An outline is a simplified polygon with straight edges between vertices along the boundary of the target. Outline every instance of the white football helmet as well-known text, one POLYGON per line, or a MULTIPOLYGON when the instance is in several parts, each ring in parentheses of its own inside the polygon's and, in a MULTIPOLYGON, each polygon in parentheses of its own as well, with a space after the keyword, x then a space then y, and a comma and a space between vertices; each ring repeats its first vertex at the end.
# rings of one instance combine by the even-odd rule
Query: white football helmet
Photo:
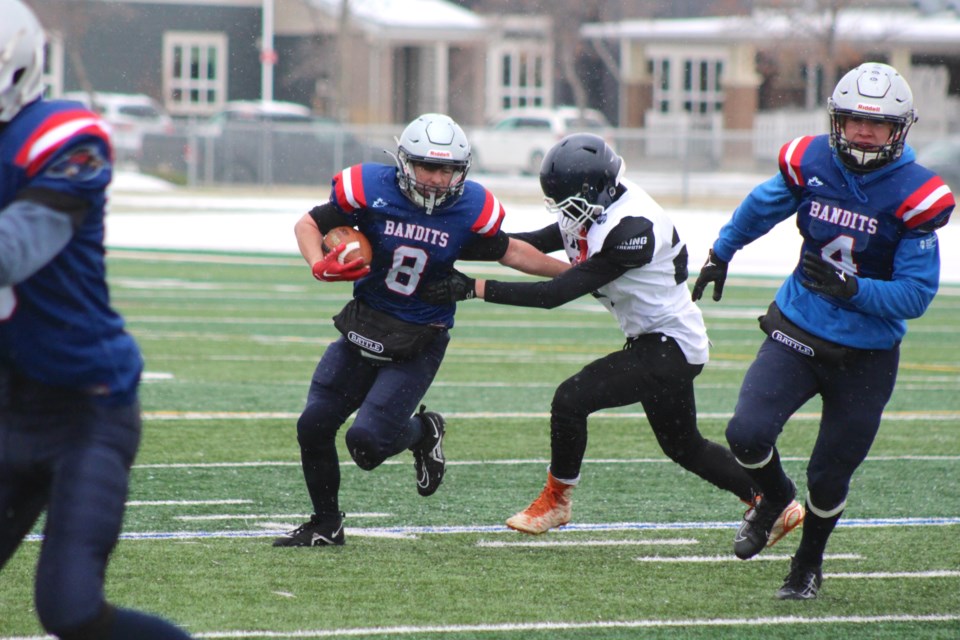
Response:
POLYGON ((398 185, 402 192, 414 203, 425 208, 428 215, 434 208, 449 200, 454 200, 463 193, 467 174, 471 165, 471 148, 466 136, 460 126, 448 116, 435 113, 427 113, 418 117, 405 128, 397 142, 398 185), (448 187, 440 188, 417 181, 414 168, 416 164, 451 165, 455 170, 448 187))
POLYGON ((0 122, 10 122, 25 105, 40 97, 43 91, 42 74, 43 70, 45 35, 42 27, 33 12, 19 0, 0 0, 0 76, 0 122))
POLYGON ((880 63, 865 63, 846 73, 838 83, 828 103, 828 109, 831 125, 831 144, 843 164, 853 171, 866 172, 882 167, 899 158, 903 151, 906 135, 917 117, 913 104, 912 92, 908 84, 893 67, 880 63), (844 123, 847 117, 854 117, 893 123, 893 132, 886 144, 867 148, 848 141, 843 134, 844 123))

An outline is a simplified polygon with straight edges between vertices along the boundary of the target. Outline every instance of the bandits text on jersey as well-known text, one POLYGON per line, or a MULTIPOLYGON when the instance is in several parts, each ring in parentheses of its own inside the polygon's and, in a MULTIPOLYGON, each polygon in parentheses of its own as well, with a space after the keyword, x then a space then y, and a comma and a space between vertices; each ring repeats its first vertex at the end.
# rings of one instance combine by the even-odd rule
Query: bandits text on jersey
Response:
POLYGON ((876 235, 878 228, 878 221, 874 218, 839 207, 814 200, 810 204, 808 215, 814 218, 857 231, 865 232, 870 235, 876 235))
POLYGON ((449 234, 445 232, 414 223, 407 223, 400 221, 386 220, 384 224, 384 234, 400 238, 424 242, 442 247, 446 247, 449 240, 449 234))

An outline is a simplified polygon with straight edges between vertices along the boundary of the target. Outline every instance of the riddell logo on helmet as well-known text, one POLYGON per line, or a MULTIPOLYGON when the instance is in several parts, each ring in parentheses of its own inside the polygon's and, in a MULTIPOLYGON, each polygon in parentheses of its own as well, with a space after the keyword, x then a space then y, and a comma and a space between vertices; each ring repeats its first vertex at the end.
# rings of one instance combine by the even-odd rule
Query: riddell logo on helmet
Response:
POLYGON ((864 111, 878 113, 882 111, 881 106, 858 103, 857 108, 858 111, 864 111))
POLYGON ((431 149, 428 153, 429 157, 446 158, 452 158, 452 153, 448 151, 436 150, 431 149))

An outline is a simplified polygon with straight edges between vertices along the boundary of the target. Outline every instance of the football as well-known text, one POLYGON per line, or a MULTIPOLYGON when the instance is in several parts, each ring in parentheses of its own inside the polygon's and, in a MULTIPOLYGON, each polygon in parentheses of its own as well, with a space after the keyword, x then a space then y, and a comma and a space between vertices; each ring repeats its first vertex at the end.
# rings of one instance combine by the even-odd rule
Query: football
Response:
POLYGON ((365 266, 370 264, 372 259, 372 248, 369 241, 363 233, 351 227, 341 226, 332 229, 325 234, 322 245, 322 250, 325 255, 342 243, 346 243, 346 249, 338 256, 338 260, 342 265, 361 257, 365 266))

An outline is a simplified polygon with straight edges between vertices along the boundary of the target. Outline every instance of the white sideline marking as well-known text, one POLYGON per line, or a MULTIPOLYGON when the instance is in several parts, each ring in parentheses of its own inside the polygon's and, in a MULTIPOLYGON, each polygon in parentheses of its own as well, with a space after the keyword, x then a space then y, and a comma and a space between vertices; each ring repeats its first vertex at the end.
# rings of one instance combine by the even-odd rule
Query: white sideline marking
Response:
MULTIPOLYGON (((194 633, 192 637, 212 639, 249 638, 311 638, 413 635, 418 634, 456 634, 490 632, 615 629, 698 627, 702 628, 721 627, 753 627, 786 625, 829 624, 870 624, 928 622, 949 622, 960 621, 960 613, 916 615, 898 614, 870 616, 784 616, 757 618, 649 620, 594 621, 586 622, 543 622, 461 625, 405 626, 281 631, 219 631, 194 633)), ((0 640, 53 640, 53 636, 19 636, 2 638, 0 640)))
MULTIPOLYGON (((151 463, 134 465, 134 469, 171 469, 194 468, 241 468, 302 466, 300 461, 259 461, 253 462, 187 463, 151 463)), ((544 465, 549 464, 550 460, 543 458, 530 458, 526 459, 476 460, 447 460, 447 466, 486 466, 501 465, 510 466, 531 464, 544 465)), ((915 461, 960 461, 960 455, 903 455, 901 456, 872 456, 867 458, 866 462, 882 462, 910 460, 915 461)), ((646 464, 650 463, 663 464, 674 463, 665 457, 657 458, 586 458, 584 464, 646 464)), ((407 465, 410 461, 402 459, 392 459, 383 462, 381 466, 407 465)), ((784 456, 781 460, 795 462, 804 462, 808 458, 796 456, 784 456)), ((340 462, 340 467, 353 467, 354 463, 350 461, 340 462)))
MULTIPOLYGON (((741 560, 731 555, 718 555, 714 556, 680 556, 676 557, 662 556, 640 556, 633 559, 638 562, 655 563, 737 563, 761 561, 783 561, 792 559, 790 555, 767 555, 759 556, 746 560, 741 560)), ((858 554, 825 554, 824 558, 834 560, 863 560, 862 556, 858 554)))
MULTIPOLYGON (((290 527, 279 522, 275 530, 197 531, 140 532, 124 532, 119 538, 126 540, 182 540, 205 539, 238 539, 261 538, 283 535, 290 527)), ((470 526, 405 526, 357 529, 346 528, 347 532, 374 537, 405 536, 416 536, 426 534, 463 534, 480 533, 517 535, 504 525, 474 525, 470 526)), ((638 523, 632 522, 589 524, 567 524, 559 534, 575 531, 656 531, 736 529, 739 522, 638 523)), ((960 517, 943 518, 853 519, 839 522, 838 527, 925 526, 939 526, 960 525, 960 517)), ((31 534, 23 539, 27 541, 37 541, 43 538, 40 534, 31 534)))
POLYGON ((960 577, 960 571, 942 570, 931 570, 933 571, 911 572, 875 572, 853 573, 832 573, 824 574, 824 578, 855 579, 880 579, 903 578, 928 578, 951 577, 960 577))
POLYGON ((168 500, 146 501, 128 501, 125 506, 165 506, 169 505, 182 506, 207 505, 223 505, 252 504, 253 500, 239 499, 224 499, 222 500, 168 500))
MULTIPOLYGON (((144 420, 220 420, 224 419, 239 420, 286 419, 295 420, 301 414, 290 412, 241 412, 159 411, 142 412, 144 420)), ((463 420, 524 419, 547 419, 551 416, 548 412, 443 412, 446 419, 463 420)), ((938 411, 918 412, 894 411, 884 413, 882 417, 883 421, 953 421, 960 420, 960 412, 950 411, 938 411)), ((623 420, 646 420, 646 415, 642 412, 633 412, 611 413, 599 412, 591 415, 592 420, 604 419, 623 420)), ((805 421, 815 420, 819 421, 821 417, 820 413, 801 412, 792 415, 790 420, 805 421)), ((729 419, 733 416, 732 412, 706 412, 698 414, 701 419, 729 419)))
POLYGON ((538 548, 616 546, 661 546, 694 545, 699 544, 699 540, 686 538, 666 538, 664 539, 632 540, 580 540, 558 541, 535 541, 517 542, 491 541, 481 540, 476 543, 476 547, 495 548, 528 547, 538 548))

